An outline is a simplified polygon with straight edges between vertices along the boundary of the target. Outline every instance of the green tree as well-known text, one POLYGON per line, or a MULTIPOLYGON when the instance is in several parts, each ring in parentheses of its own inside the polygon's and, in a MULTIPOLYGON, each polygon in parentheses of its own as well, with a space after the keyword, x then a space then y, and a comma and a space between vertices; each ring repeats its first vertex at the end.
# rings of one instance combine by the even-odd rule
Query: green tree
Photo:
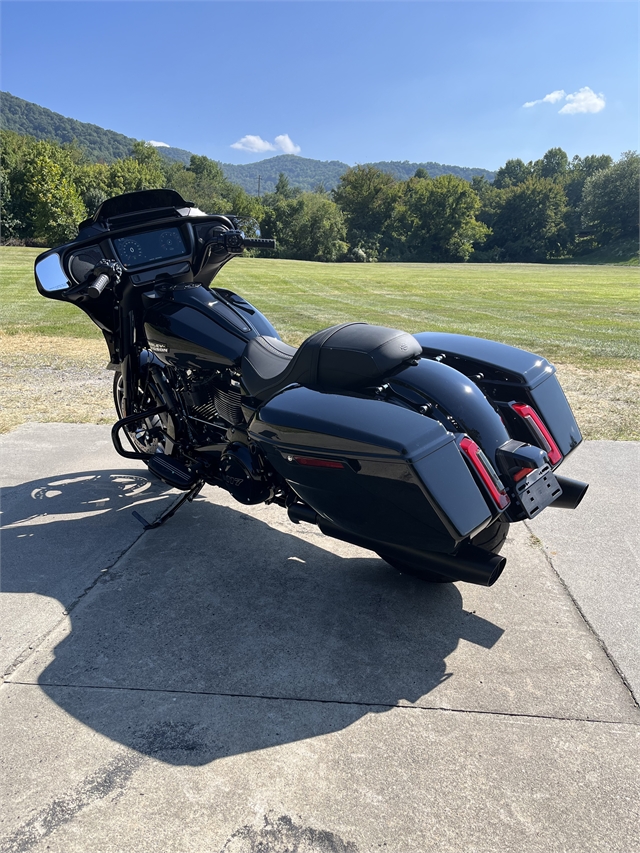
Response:
POLYGON ((113 194, 110 184, 110 168, 105 164, 82 164, 77 170, 74 182, 86 209, 92 215, 100 204, 113 194))
POLYGON ((485 239, 489 229, 475 218, 480 210, 480 200, 478 195, 467 181, 452 175, 442 175, 435 178, 412 178, 407 182, 401 203, 396 206, 393 231, 396 242, 389 252, 416 261, 466 261, 474 250, 474 244, 481 244, 485 239))
POLYGON ((535 161, 532 168, 534 175, 555 181, 562 180, 568 169, 569 161, 568 156, 562 148, 556 147, 548 150, 540 160, 535 161))
POLYGON ((496 173, 493 184, 496 189, 502 189, 520 184, 527 180, 532 174, 532 164, 525 164, 520 158, 507 160, 504 166, 500 167, 496 173))
POLYGON ((594 231, 599 242, 603 245, 613 240, 626 237, 638 237, 639 201, 640 157, 636 151, 626 151, 618 161, 609 168, 597 172, 585 181, 581 208, 583 224, 594 231))
POLYGON ((593 248, 593 239, 586 240, 579 237, 582 227, 582 197, 585 184, 588 178, 600 171, 610 168, 614 160, 608 155, 589 155, 583 158, 575 155, 570 162, 563 178, 563 184, 568 206, 566 220, 573 253, 593 248))
POLYGON ((369 260, 376 260, 380 252, 383 240, 389 229, 395 206, 401 194, 401 184, 391 175, 373 166, 362 166, 358 165, 342 175, 338 186, 333 192, 333 198, 343 212, 346 224, 347 241, 352 249, 362 249, 369 260))
POLYGON ((487 243, 487 250, 497 250, 496 259, 511 261, 540 261, 560 256, 565 252, 569 242, 569 235, 566 223, 567 204, 562 186, 548 179, 536 177, 530 177, 523 183, 503 189, 494 200, 495 207, 490 218, 492 234, 487 243))
POLYGON ((277 242, 277 257, 303 260, 326 261, 335 261, 343 257, 347 249, 344 220, 340 209, 331 199, 318 193, 304 192, 289 198, 275 192, 266 200, 261 223, 262 236, 275 238, 277 242))
POLYGON ((284 173, 280 172, 274 191, 276 196, 280 199, 289 200, 294 198, 298 195, 300 195, 300 190, 291 186, 289 179, 284 173))
POLYGON ((76 235, 79 222, 86 216, 86 210, 70 175, 69 161, 64 162, 66 158, 52 144, 45 142, 37 142, 25 159, 23 172, 24 196, 29 205, 29 217, 33 235, 52 245, 68 241, 76 235))

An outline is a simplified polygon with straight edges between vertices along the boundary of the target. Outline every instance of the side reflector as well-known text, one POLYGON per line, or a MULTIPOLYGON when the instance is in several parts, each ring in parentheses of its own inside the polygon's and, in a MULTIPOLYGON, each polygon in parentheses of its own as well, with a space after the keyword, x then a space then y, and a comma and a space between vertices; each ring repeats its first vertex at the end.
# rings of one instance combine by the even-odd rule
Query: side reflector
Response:
POLYGON ((529 429, 538 441, 540 447, 546 451, 552 465, 558 464, 563 458, 562 454, 555 442, 548 429, 538 414, 531 406, 521 403, 511 403, 511 407, 513 411, 525 420, 529 429))
POLYGON ((310 457, 303 457, 295 456, 293 457, 287 457, 289 461, 293 461, 301 465, 311 467, 335 469, 344 469, 345 465, 341 462, 332 460, 310 457))
POLYGON ((459 443, 460 448, 464 453, 490 493, 497 506, 501 509, 505 509, 509 505, 510 500, 502 483, 492 466, 489 460, 478 445, 471 438, 465 437, 459 443))

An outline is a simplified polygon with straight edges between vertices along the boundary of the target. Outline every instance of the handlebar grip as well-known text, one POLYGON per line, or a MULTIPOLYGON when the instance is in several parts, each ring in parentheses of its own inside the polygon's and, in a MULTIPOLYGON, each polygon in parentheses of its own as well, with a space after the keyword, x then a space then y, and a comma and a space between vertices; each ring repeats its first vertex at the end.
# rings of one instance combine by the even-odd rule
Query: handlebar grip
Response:
POLYGON ((87 294, 92 298, 98 298, 110 282, 110 277, 103 273, 97 277, 95 281, 87 288, 87 294))
POLYGON ((246 248, 253 248, 276 249, 276 243, 275 239, 259 238, 245 238, 243 240, 243 246, 246 248))

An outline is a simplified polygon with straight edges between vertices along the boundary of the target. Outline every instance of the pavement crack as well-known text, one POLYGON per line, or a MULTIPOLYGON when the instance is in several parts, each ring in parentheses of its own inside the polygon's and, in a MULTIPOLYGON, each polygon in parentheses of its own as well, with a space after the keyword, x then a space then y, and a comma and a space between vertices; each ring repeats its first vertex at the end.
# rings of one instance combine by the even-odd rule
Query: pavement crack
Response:
POLYGON ((13 680, 7 683, 14 686, 101 691, 134 692, 146 694, 160 694, 184 696, 199 696, 244 699, 252 699, 264 701, 304 703, 372 708, 396 709, 404 711, 428 711, 513 718, 534 719, 564 722, 579 722, 610 725, 628 725, 640 727, 640 723, 630 723, 620 720, 584 718, 582 717, 475 709, 455 708, 443 706, 423 704, 402 704, 383 702, 370 702, 354 700, 326 699, 314 697, 281 696, 268 694, 159 688, 78 684, 40 681, 36 682, 22 682, 13 680))
POLYGON ((555 566, 553 560, 542 542, 535 535, 525 520, 524 525, 531 536, 539 541, 544 558, 548 564, 564 590, 583 620, 592 635, 613 667, 629 693, 632 701, 636 709, 640 709, 640 705, 628 680, 615 658, 590 621, 584 611, 555 566))

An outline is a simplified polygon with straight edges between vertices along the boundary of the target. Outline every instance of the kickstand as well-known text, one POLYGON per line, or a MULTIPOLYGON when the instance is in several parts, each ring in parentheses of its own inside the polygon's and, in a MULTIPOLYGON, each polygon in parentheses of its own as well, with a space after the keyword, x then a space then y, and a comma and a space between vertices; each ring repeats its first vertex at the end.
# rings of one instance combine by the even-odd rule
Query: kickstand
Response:
POLYGON ((200 481, 189 491, 184 494, 176 504, 169 509, 162 513, 156 521, 149 523, 136 511, 133 511, 133 515, 143 526, 145 531, 155 529, 163 525, 165 521, 172 517, 183 504, 188 501, 192 502, 204 486, 204 481, 200 481))

